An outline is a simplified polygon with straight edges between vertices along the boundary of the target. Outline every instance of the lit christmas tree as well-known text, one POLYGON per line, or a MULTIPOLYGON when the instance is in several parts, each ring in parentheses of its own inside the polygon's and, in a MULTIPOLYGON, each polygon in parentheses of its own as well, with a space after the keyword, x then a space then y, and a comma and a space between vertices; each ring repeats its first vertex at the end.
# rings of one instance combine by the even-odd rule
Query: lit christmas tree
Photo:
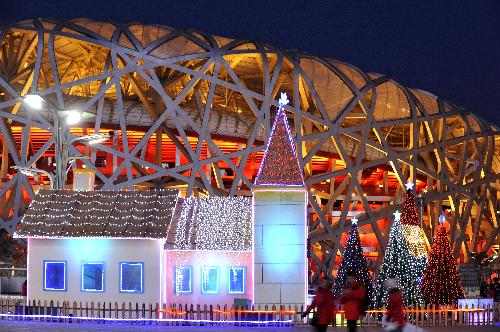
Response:
POLYGON ((405 184, 406 190, 406 195, 403 204, 403 211, 401 217, 401 224, 403 227, 404 236, 408 244, 408 247, 417 272, 417 279, 420 285, 427 262, 427 252, 424 239, 420 225, 420 221, 418 216, 413 189, 414 184, 409 181, 405 184))
POLYGON ((389 238, 389 242, 385 252, 384 261, 380 269, 379 275, 375 285, 373 303, 376 308, 380 308, 387 305, 388 291, 384 286, 384 282, 388 279, 396 279, 399 287, 402 291, 404 300, 406 306, 423 303, 423 300, 417 278, 417 271, 415 264, 409 251, 407 242, 404 237, 403 230, 400 220, 401 213, 397 210, 394 214, 395 218, 390 231, 389 238))
POLYGON ((422 294, 427 304, 450 305, 457 305, 458 298, 464 298, 464 294, 456 265, 453 260, 452 253, 447 231, 444 224, 441 223, 436 232, 429 261, 426 267, 422 283, 422 294))
POLYGON ((345 276, 346 272, 350 271, 354 272, 356 276, 356 280, 365 286, 367 290, 367 294, 368 298, 371 298, 372 292, 372 280, 368 271, 366 259, 363 254, 357 223, 357 218, 351 219, 352 225, 351 231, 345 247, 343 257, 338 271, 334 289, 334 295, 339 296, 342 289, 345 285, 345 276))
POLYGON ((304 186, 304 182, 302 172, 299 163, 295 146, 293 142, 284 107, 289 102, 285 93, 281 93, 281 97, 279 101, 279 108, 275 118, 268 143, 254 184, 258 186, 260 185, 281 186, 304 186))

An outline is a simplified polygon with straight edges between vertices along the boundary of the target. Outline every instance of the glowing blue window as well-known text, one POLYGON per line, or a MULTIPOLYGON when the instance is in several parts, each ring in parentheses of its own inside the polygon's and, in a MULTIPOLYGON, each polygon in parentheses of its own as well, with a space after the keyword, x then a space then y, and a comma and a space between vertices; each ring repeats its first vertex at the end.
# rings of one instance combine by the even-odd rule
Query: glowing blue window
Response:
POLYGON ((104 292, 104 263, 83 263, 81 269, 81 290, 87 292, 104 292))
POLYGON ((45 291, 66 291, 66 261, 44 261, 44 282, 43 286, 45 291))
POLYGON ((121 262, 120 265, 120 292, 135 293, 140 293, 144 292, 144 262, 121 262))
POLYGON ((229 277, 228 281, 229 289, 229 294, 244 294, 245 292, 246 278, 246 269, 243 267, 229 267, 229 277))
POLYGON ((192 267, 190 266, 176 266, 175 269, 175 293, 178 294, 191 294, 192 292, 192 267))
POLYGON ((213 266, 203 266, 201 269, 201 292, 205 294, 214 294, 218 293, 218 268, 213 266))

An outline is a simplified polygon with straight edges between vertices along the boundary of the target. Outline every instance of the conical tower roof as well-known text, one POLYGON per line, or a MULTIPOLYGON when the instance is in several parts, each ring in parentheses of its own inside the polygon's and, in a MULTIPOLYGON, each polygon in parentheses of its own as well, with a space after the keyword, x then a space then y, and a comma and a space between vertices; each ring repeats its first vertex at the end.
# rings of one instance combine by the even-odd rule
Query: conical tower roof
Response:
POLYGON ((254 185, 257 186, 304 186, 304 181, 302 171, 300 167, 295 146, 293 142, 284 107, 288 102, 286 94, 282 93, 279 102, 279 109, 273 124, 271 133, 254 185))

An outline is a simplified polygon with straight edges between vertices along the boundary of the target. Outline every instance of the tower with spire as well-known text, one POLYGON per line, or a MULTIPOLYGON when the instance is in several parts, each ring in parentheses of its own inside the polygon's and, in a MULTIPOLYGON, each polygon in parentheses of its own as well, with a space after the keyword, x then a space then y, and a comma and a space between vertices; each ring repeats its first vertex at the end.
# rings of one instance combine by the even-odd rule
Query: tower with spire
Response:
POLYGON ((285 93, 281 93, 278 109, 258 173, 254 183, 253 196, 254 220, 254 304, 306 304, 308 284, 307 268, 307 195, 302 172, 284 108, 289 103, 285 93))

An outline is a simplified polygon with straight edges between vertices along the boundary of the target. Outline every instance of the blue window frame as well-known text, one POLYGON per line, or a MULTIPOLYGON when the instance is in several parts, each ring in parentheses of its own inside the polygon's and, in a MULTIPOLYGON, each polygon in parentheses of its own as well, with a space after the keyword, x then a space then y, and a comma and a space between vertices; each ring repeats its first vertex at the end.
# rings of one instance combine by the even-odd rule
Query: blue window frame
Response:
POLYGON ((81 268, 81 290, 85 292, 104 292, 104 263, 100 262, 83 262, 81 268))
POLYGON ((201 271, 201 293, 206 294, 214 294, 218 293, 219 283, 219 277, 218 268, 214 266, 202 266, 201 271))
POLYGON ((174 277, 175 283, 175 294, 192 294, 192 266, 175 266, 175 273, 174 277))
POLYGON ((67 261, 60 261, 44 260, 43 281, 43 287, 44 291, 67 291, 66 273, 67 274, 67 261))
POLYGON ((120 287, 119 291, 129 293, 144 293, 144 262, 120 262, 120 287))
POLYGON ((228 267, 228 290, 229 294, 245 294, 246 288, 246 267, 228 267))

